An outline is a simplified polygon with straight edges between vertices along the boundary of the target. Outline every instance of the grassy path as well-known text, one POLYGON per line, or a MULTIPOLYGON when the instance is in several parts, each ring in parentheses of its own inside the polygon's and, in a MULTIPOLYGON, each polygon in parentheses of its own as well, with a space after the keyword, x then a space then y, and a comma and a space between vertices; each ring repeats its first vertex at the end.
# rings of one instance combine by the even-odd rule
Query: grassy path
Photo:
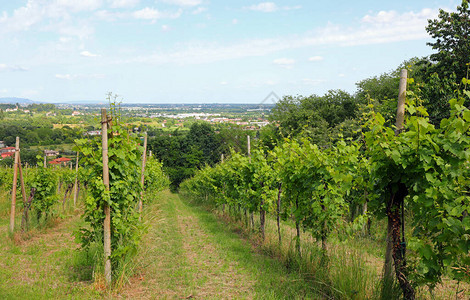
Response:
POLYGON ((189 206, 180 199, 178 195, 164 192, 156 204, 150 207, 146 217, 152 225, 145 239, 136 271, 137 275, 124 290, 122 296, 132 298, 155 299, 153 298, 241 299, 261 298, 272 299, 320 298, 298 274, 291 274, 277 261, 254 252, 251 245, 246 242, 220 222, 211 213, 196 207, 189 206))

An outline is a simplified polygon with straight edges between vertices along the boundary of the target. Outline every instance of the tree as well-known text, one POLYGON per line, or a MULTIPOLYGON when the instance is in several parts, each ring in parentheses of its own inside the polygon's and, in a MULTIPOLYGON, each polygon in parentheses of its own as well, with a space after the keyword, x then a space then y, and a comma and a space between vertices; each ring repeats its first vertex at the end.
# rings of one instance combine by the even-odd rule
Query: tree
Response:
POLYGON ((412 75, 418 83, 424 83, 419 94, 421 98, 427 100, 424 104, 428 111, 431 123, 436 126, 440 125, 441 120, 450 116, 450 112, 449 99, 458 98, 465 85, 462 83, 462 79, 468 77, 468 63, 470 63, 470 12, 467 0, 463 0, 461 5, 457 7, 457 12, 447 12, 441 9, 437 19, 428 20, 427 32, 435 40, 426 44, 438 52, 433 54, 428 57, 423 58, 414 65, 415 70, 412 75))
POLYGON ((428 20, 428 25, 425 29, 435 41, 426 43, 438 52, 430 55, 430 61, 435 64, 431 66, 430 71, 438 73, 440 77, 447 77, 455 72, 457 82, 461 82, 462 78, 467 77, 467 65, 470 61, 470 12, 467 0, 463 0, 461 5, 457 7, 457 12, 450 13, 440 9, 438 19, 428 20))
POLYGON ((339 90, 330 90, 323 96, 312 95, 307 97, 299 96, 286 96, 276 104, 275 108, 271 112, 271 120, 279 122, 280 128, 280 132, 281 136, 295 136, 301 134, 305 134, 312 138, 313 142, 322 146, 328 146, 340 131, 349 130, 343 126, 345 121, 353 119, 357 117, 358 109, 358 104, 355 98, 345 91, 339 90))
MULTIPOLYGON (((191 125, 190 130, 187 136, 187 142, 190 147, 195 146, 197 149, 201 150, 203 155, 202 158, 201 163, 196 164, 198 166, 205 163, 213 165, 219 161, 221 152, 220 151, 220 142, 216 137, 215 132, 211 125, 208 123, 197 122, 191 125)), ((193 150, 188 152, 194 152, 193 150)))

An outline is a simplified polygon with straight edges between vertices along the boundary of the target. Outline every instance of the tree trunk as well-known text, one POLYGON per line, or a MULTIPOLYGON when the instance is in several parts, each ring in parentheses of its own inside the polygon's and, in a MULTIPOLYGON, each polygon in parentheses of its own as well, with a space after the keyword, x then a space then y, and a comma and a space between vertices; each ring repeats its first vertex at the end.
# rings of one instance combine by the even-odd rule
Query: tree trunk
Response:
POLYGON ((262 239, 264 242, 265 236, 265 211, 263 207, 264 203, 264 200, 261 200, 260 207, 260 230, 262 239))
MULTIPOLYGON (((327 266, 328 264, 327 242, 327 221, 325 220, 322 225, 321 232, 321 242, 322 252, 321 263, 323 266, 327 266)), ((326 208, 322 203, 321 205, 322 210, 325 214, 326 212, 326 208)), ((324 268, 327 270, 328 270, 328 268, 324 268)), ((323 204, 323 199, 322 202, 323 204)))
POLYGON ((389 204, 387 207, 388 224, 391 229, 391 239, 392 249, 391 253, 395 267, 395 274, 403 293, 404 299, 415 299, 415 292, 407 277, 406 264, 406 246, 404 236, 404 232, 402 232, 402 225, 404 221, 399 213, 404 203, 404 199, 408 193, 406 186, 401 183, 398 186, 398 191, 392 195, 389 204), (403 239, 400 238, 403 234, 403 239))
MULTIPOLYGON (((370 218, 367 218, 367 222, 364 224, 363 229, 363 236, 370 235, 370 218)), ((365 215, 367 214, 368 210, 368 194, 366 189, 364 192, 365 200, 365 202, 363 206, 363 209, 362 214, 365 215)))
POLYGON ((67 194, 71 192, 73 187, 73 184, 69 184, 65 191, 62 205, 64 212, 65 210, 65 205, 67 197, 67 194))
MULTIPOLYGON (((297 237, 296 247, 299 257, 301 257, 301 253, 300 238, 300 221, 299 221, 296 216, 295 221, 297 237)), ((299 209, 298 196, 296 199, 296 210, 298 210, 299 209)))
MULTIPOLYGON (((264 209, 264 201, 263 196, 262 194, 260 201, 260 206, 259 210, 260 214, 260 231, 263 242, 265 238, 265 219, 266 213, 264 209)), ((264 187, 264 183, 262 181, 260 185, 262 189, 264 187)))
POLYGON ((81 186, 79 180, 77 183, 77 189, 76 194, 77 200, 80 192, 80 188, 81 186))
POLYGON ((388 222, 387 225, 386 245, 386 249, 384 267, 384 280, 385 286, 390 287, 393 281, 392 264, 393 263, 392 252, 393 245, 392 240, 392 227, 390 222, 388 222))
POLYGON ((23 202, 26 203, 27 201, 25 189, 24 179, 23 174, 23 170, 21 160, 21 156, 19 152, 18 159, 18 164, 19 174, 21 190, 23 202))
POLYGON ((247 211, 248 210, 244 209, 244 213, 245 225, 248 229, 249 227, 249 221, 247 211))
POLYGON ((297 239, 296 244, 296 249, 299 257, 301 257, 301 253, 300 238, 300 223, 297 219, 295 222, 296 228, 297 239))
POLYGON ((21 223, 21 227, 23 231, 27 230, 28 229, 29 217, 29 211, 31 207, 32 203, 36 190, 36 188, 31 188, 31 190, 29 198, 25 204, 21 223))

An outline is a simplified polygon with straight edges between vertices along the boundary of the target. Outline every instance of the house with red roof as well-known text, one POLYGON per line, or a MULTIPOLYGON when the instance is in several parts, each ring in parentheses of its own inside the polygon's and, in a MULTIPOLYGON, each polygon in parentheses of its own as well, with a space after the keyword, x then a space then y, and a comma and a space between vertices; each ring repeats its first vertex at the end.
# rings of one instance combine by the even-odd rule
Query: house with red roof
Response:
POLYGON ((70 160, 71 162, 71 159, 63 157, 59 158, 57 158, 51 161, 49 161, 49 164, 57 165, 58 164, 63 164, 65 166, 70 160))
POLYGON ((4 158, 12 157, 14 154, 14 152, 4 152, 6 153, 1 153, 0 156, 1 154, 1 159, 6 159, 4 158))
POLYGON ((15 151, 15 147, 7 147, 0 149, 1 160, 6 158, 11 157, 14 155, 15 151))

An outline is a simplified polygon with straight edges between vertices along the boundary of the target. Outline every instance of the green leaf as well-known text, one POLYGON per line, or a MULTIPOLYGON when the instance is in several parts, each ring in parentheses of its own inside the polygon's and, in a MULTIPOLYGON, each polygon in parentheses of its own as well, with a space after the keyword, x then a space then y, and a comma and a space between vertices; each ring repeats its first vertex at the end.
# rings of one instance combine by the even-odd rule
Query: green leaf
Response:
POLYGON ((432 249, 430 245, 427 244, 423 246, 418 250, 421 255, 428 260, 432 257, 432 249))

